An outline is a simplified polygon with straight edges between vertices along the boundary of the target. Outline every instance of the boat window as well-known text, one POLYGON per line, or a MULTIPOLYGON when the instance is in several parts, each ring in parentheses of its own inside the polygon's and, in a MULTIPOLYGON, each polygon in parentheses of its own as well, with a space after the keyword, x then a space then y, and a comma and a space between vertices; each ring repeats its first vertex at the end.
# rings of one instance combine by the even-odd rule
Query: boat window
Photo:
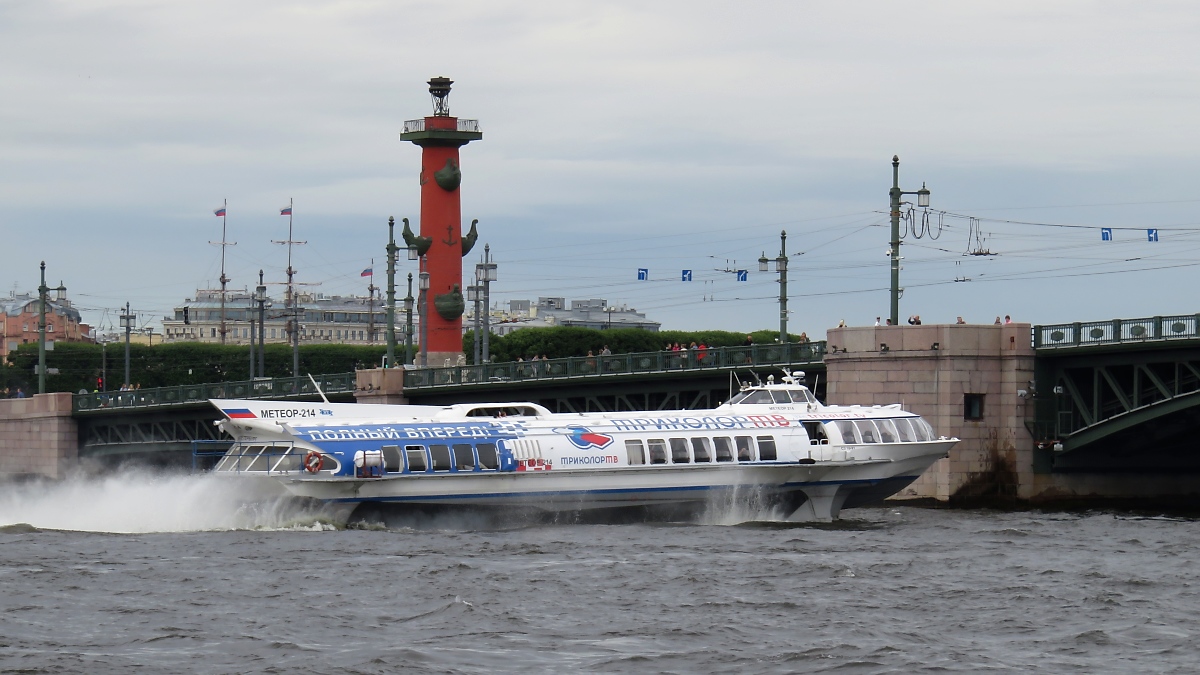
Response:
POLYGON ((880 440, 884 443, 893 443, 897 442, 897 430, 892 420, 886 419, 875 420, 876 425, 880 432, 880 440))
POLYGON ((712 462, 712 454, 710 450, 710 441, 706 438, 695 437, 691 439, 694 458, 696 462, 712 462))
POLYGON ((770 392, 765 390, 754 390, 756 391, 747 392, 747 396, 739 403, 752 404, 769 404, 773 402, 770 392))
POLYGON ((399 472, 403 470, 403 463, 399 446, 395 445, 386 445, 381 448, 383 454, 385 465, 385 470, 389 472, 399 472))
POLYGON ((285 447, 277 446, 267 451, 277 455, 275 465, 272 470, 282 472, 298 471, 302 465, 302 454, 300 450, 294 447, 285 447))
POLYGON ((648 446, 651 464, 667 464, 666 442, 661 439, 648 439, 648 446))
POLYGON ((449 446, 438 444, 429 446, 432 469, 435 471, 447 471, 451 469, 452 464, 449 446))
POLYGON ((810 444, 816 445, 827 444, 828 440, 823 423, 812 421, 805 421, 803 425, 810 440, 810 444))
POLYGON ((858 429, 863 443, 879 443, 879 438, 876 428, 871 420, 859 420, 854 423, 858 429))
POLYGON ((894 419, 894 423, 897 428, 900 440, 903 442, 914 442, 916 439, 910 420, 905 418, 894 419))
POLYGON ((467 444, 453 444, 454 465, 457 470, 462 471, 469 471, 475 469, 475 463, 472 445, 467 444))
POLYGON ((494 470, 498 468, 498 457, 496 445, 493 443, 479 443, 476 447, 481 468, 494 470))
POLYGON ((687 440, 682 438, 671 438, 669 440, 671 449, 672 463, 690 463, 691 459, 689 450, 687 440))
POLYGON ((405 446, 409 472, 425 472, 428 468, 427 458, 424 446, 416 445, 405 446))
POLYGON ((639 440, 626 440, 625 444, 628 456, 628 463, 631 465, 641 465, 646 463, 645 454, 642 442, 639 440))
POLYGON ((936 433, 930 424, 922 418, 918 417, 913 419, 912 422, 914 427, 917 431, 918 438, 923 441, 931 441, 936 439, 936 433))
POLYGON ((776 445, 773 436, 758 436, 758 440, 760 460, 765 461, 775 461, 777 457, 776 445))
POLYGON ((777 404, 791 404, 792 402, 790 395, 786 390, 772 390, 771 392, 773 402, 777 404))
POLYGON ((243 471, 267 471, 267 459, 261 455, 261 451, 265 448, 262 446, 250 446, 242 459, 241 466, 243 471))
POLYGON ((857 444, 859 441, 853 422, 846 420, 840 420, 836 422, 837 427, 841 434, 843 443, 850 444, 857 444))
POLYGON ((732 445, 732 440, 728 437, 718 437, 714 439, 716 462, 729 462, 733 460, 732 445))
POLYGON ((753 438, 749 436, 735 436, 737 451, 737 458, 739 462, 750 462, 755 461, 754 452, 754 447, 753 438))
POLYGON ((795 389, 791 391, 792 398, 794 402, 804 404, 816 402, 814 397, 808 389, 795 389))

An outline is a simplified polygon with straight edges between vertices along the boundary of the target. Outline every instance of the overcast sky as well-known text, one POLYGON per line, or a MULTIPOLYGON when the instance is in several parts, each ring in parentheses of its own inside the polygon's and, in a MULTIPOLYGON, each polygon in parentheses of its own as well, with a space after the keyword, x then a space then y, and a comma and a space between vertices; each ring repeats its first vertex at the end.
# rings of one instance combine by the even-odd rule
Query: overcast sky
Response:
POLYGON ((599 297, 636 308, 670 329, 778 329, 778 276, 756 271, 759 255, 778 256, 781 230, 788 230, 790 332, 819 337, 839 320, 865 325, 888 313, 888 198, 893 154, 901 156, 901 188, 930 187, 934 212, 905 238, 900 317, 919 313, 925 322, 990 322, 999 314, 1036 324, 1195 312, 1200 267, 1200 137, 1200 6, 1193 2, 602 2, 450 2, 247 0, 0 0, 0 277, 5 293, 34 291, 41 259, 92 323, 108 328, 126 302, 150 325, 220 277, 221 222, 211 211, 229 202, 227 268, 234 288, 254 287, 260 267, 272 283, 285 280, 287 221, 277 211, 294 198, 297 279, 328 295, 366 292, 361 270, 373 264, 382 286, 388 216, 419 222, 420 148, 397 140, 403 122, 432 112, 425 80, 440 74, 454 79, 451 114, 479 120, 485 138, 462 149, 463 220, 480 219, 481 245, 463 262, 470 270, 487 242, 500 266, 492 300, 599 297), (725 270, 750 269, 746 283, 725 270))

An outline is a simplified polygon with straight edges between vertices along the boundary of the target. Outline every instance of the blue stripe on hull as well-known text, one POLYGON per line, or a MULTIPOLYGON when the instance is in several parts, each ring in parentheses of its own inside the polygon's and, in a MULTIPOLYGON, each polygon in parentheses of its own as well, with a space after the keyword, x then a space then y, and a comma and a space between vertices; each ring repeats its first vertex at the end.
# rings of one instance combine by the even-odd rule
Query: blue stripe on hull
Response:
POLYGON ((654 494, 691 492, 699 495, 722 490, 751 489, 763 489, 776 492, 783 491, 795 491, 807 486, 838 485, 873 485, 885 480, 892 481, 903 480, 914 481, 919 476, 894 476, 886 478, 862 479, 835 481, 791 482, 779 485, 764 485, 760 484, 668 487, 656 488, 635 488, 523 492, 475 493, 436 495, 403 495, 357 498, 342 498, 323 500, 332 503, 387 503, 410 502, 415 503, 454 500, 476 501, 480 500, 594 496, 643 493, 654 494))

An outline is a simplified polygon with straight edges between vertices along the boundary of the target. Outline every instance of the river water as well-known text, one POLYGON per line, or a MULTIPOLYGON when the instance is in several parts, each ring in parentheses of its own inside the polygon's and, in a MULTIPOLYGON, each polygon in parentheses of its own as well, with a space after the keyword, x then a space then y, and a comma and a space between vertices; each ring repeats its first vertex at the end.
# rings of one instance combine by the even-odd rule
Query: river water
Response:
POLYGON ((1200 523, 1193 519, 1114 512, 1007 512, 886 506, 845 511, 838 523, 804 525, 746 521, 747 513, 710 513, 694 524, 487 524, 449 517, 407 520, 339 531, 291 504, 240 506, 237 493, 208 477, 127 475, 0 488, 0 671, 29 673, 182 673, 607 672, 878 673, 947 672, 1192 673, 1199 662, 1200 523))

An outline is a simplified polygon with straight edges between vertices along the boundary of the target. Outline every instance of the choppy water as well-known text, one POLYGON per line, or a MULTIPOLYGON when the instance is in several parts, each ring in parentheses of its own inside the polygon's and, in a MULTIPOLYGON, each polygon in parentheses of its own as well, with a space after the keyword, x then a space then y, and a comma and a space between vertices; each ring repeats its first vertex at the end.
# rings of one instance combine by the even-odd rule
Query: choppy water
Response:
POLYGON ((935 510, 901 507, 850 510, 837 525, 736 524, 740 515, 718 514, 705 524, 535 525, 497 530, 442 519, 419 528, 329 529, 311 516, 282 507, 240 511, 228 489, 204 478, 142 476, 12 488, 0 494, 0 671, 40 673, 170 672, 174 673, 611 672, 834 672, 838 673, 985 672, 1194 672, 1200 659, 1197 595, 1199 527, 1196 520, 1095 512, 1082 514, 935 510))

